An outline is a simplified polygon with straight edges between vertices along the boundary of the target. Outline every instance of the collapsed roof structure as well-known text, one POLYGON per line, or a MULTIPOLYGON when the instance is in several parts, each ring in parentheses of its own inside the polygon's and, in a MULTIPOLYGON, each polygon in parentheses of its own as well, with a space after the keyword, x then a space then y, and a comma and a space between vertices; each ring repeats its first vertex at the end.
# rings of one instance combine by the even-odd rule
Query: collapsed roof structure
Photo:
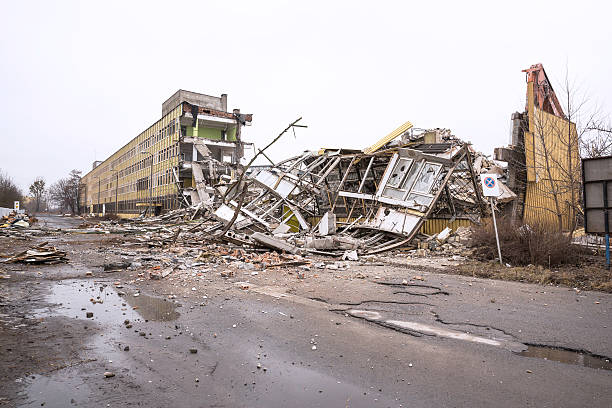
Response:
POLYGON ((415 129, 407 122, 364 151, 343 149, 322 149, 316 152, 309 151, 271 166, 257 169, 244 178, 248 188, 220 186, 219 195, 227 198, 211 211, 220 224, 211 228, 211 232, 231 223, 230 239, 238 240, 236 232, 242 233, 242 243, 252 243, 249 237, 271 246, 278 245, 280 249, 287 249, 278 239, 297 232, 309 234, 302 246, 312 251, 357 250, 363 253, 374 253, 402 246, 413 238, 427 219, 434 218, 450 221, 461 219, 476 223, 486 214, 486 204, 482 197, 474 166, 475 158, 482 167, 483 158, 475 153, 470 145, 455 137, 446 129, 415 129), (262 237, 267 233, 277 235, 275 242, 262 237), (339 226, 341 234, 331 237, 339 226))

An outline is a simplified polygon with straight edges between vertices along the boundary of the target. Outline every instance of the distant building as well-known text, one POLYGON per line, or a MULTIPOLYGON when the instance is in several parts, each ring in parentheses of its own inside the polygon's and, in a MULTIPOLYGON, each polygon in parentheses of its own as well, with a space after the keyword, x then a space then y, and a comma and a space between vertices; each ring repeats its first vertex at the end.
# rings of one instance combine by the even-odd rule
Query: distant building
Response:
POLYGON ((190 204, 198 198, 198 187, 194 175, 200 179, 200 184, 214 185, 222 174, 231 172, 243 156, 245 143, 242 139, 242 126, 251 124, 252 114, 241 114, 239 109, 227 112, 227 94, 216 97, 183 90, 179 90, 162 104, 162 117, 148 128, 102 162, 94 161, 92 170, 82 178, 79 194, 79 211, 83 213, 106 214, 118 214, 122 216, 135 216, 150 207, 157 213, 190 204), (205 163, 215 163, 215 166, 206 166, 205 163))

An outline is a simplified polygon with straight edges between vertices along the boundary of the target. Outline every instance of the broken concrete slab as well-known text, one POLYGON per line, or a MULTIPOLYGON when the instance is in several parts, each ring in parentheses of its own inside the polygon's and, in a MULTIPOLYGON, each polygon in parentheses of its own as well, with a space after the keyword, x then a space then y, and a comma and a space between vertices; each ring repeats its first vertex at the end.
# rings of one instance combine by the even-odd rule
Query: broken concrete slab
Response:
POLYGON ((256 232, 251 235, 251 238, 262 245, 279 251, 288 253, 295 254, 299 252, 299 248, 296 247, 282 240, 259 232, 256 232))
POLYGON ((319 234, 323 236, 332 235, 336 233, 336 215, 330 211, 327 211, 323 216, 320 221, 319 226, 319 234))

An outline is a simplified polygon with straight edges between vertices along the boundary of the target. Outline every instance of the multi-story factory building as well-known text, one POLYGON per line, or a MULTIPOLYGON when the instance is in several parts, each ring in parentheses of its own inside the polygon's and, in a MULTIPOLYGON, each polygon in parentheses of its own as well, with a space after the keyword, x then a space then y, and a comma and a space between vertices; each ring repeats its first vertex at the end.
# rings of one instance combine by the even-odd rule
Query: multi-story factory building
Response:
POLYGON ((241 114, 239 109, 227 112, 227 94, 216 97, 183 90, 179 90, 162 104, 162 118, 156 122, 102 162, 94 161, 92 170, 82 177, 79 192, 79 209, 81 213, 112 214, 128 217, 137 215, 147 210, 157 213, 197 203, 207 198, 208 187, 217 183, 223 174, 230 174, 243 156, 245 143, 242 139, 242 126, 251 124, 252 114, 241 114))

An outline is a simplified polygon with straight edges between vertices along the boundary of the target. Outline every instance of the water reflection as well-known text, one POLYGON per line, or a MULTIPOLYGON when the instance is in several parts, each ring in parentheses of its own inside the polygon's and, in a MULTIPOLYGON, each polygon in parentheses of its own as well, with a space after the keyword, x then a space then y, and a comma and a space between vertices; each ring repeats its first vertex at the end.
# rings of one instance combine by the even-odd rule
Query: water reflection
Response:
POLYGON ((177 319, 181 314, 175 310, 177 306, 176 304, 165 299, 139 294, 139 296, 135 296, 132 294, 128 294, 124 296, 124 298, 130 306, 135 307, 136 312, 141 315, 142 318, 152 321, 169 321, 177 319))
POLYGON ((612 364, 609 359, 584 353, 544 346, 529 346, 528 349, 518 354, 524 356, 556 361, 568 364, 579 365, 591 368, 608 370, 612 370, 612 364))

